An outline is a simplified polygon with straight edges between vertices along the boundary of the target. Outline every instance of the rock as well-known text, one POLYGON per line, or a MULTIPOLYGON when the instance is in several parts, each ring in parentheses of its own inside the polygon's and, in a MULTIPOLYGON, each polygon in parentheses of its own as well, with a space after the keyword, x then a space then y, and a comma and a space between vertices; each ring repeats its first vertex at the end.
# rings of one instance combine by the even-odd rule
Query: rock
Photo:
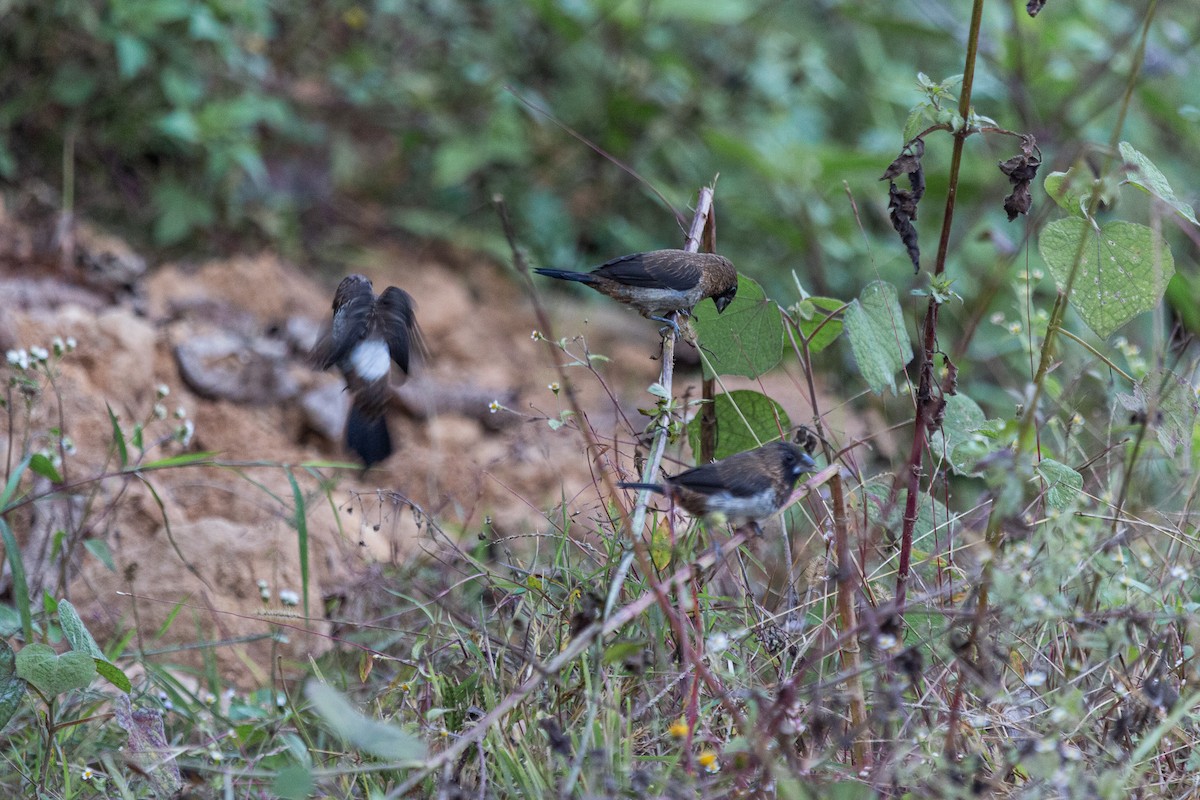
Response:
POLYGON ((282 340, 259 337, 248 338, 218 331, 194 337, 176 346, 174 350, 181 378, 197 394, 208 399, 225 400, 242 404, 276 404, 290 399, 299 393, 299 386, 290 373, 288 346, 282 340))
POLYGON ((342 442, 346 420, 350 406, 350 395, 345 390, 345 383, 340 380, 326 382, 315 388, 305 392, 301 398, 301 406, 304 412, 306 426, 331 442, 342 442))

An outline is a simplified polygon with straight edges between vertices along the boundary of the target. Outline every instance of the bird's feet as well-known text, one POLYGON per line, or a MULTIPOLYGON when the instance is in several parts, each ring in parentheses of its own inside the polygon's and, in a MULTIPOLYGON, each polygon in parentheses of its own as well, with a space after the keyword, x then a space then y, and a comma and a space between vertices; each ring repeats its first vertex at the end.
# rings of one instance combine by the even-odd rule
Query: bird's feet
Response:
POLYGON ((677 321, 673 317, 667 317, 651 316, 650 319, 664 323, 664 327, 660 328, 659 335, 665 337, 668 331, 673 331, 676 339, 682 337, 682 331, 677 321))

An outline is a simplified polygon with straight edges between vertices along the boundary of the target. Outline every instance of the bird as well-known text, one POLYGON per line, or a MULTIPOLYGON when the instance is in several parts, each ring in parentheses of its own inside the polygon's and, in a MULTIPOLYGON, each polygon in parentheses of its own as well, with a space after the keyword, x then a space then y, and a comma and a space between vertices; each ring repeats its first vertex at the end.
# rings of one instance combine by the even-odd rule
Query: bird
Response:
POLYGON ((407 292, 391 285, 376 297, 371 280, 360 274, 351 274, 341 281, 334 295, 332 319, 325 325, 310 354, 311 363, 323 370, 338 366, 352 395, 351 405, 345 428, 345 443, 363 462, 366 469, 392 455, 393 448, 385 412, 391 395, 391 362, 396 363, 406 379, 414 352, 425 352, 424 341, 415 317, 415 303, 407 292))
POLYGON ((815 462, 802 447, 787 441, 777 441, 706 464, 689 469, 659 483, 620 482, 616 485, 625 489, 646 490, 662 494, 695 517, 710 518, 722 516, 736 527, 768 518, 782 510, 801 474, 816 470, 815 462))
POLYGON ((688 316, 695 305, 705 298, 712 298, 719 314, 734 300, 739 280, 736 269, 726 257, 716 254, 666 249, 626 255, 611 260, 588 272, 540 268, 535 273, 560 280, 579 282, 632 307, 647 318, 667 324, 679 335, 679 325, 670 315, 677 313, 688 316))

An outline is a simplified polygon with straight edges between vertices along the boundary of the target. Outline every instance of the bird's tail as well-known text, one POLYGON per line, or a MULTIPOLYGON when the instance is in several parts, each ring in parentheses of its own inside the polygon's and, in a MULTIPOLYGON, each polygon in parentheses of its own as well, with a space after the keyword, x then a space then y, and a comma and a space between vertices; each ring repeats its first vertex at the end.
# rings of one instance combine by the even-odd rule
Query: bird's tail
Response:
POLYGON ((590 273, 584 272, 576 272, 565 270, 541 268, 534 270, 537 274, 557 279, 570 281, 581 282, 587 284, 593 283, 596 279, 590 273))
POLYGON ((385 414, 376 415, 367 412, 356 402, 352 404, 346 423, 345 438, 347 447, 356 454, 364 463, 366 468, 384 460, 393 453, 393 447, 385 414))
POLYGON ((664 487, 660 484, 631 482, 618 482, 617 486, 622 489, 645 490, 655 492, 661 494, 665 493, 664 487))

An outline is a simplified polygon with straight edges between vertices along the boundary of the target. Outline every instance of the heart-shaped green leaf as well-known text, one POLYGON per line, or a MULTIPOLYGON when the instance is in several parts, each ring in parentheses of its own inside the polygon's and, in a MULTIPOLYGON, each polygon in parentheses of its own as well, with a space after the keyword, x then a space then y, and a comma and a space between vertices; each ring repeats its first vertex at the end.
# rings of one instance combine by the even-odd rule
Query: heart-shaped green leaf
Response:
POLYGON ((39 643, 25 645, 16 655, 16 673, 48 697, 53 697, 73 689, 83 688, 89 685, 96 674, 95 664, 92 656, 86 653, 73 651, 59 655, 49 646, 39 643))
POLYGON ((1174 272, 1173 255, 1161 236, 1147 226, 1124 221, 1107 222, 1098 232, 1087 220, 1069 218, 1050 222, 1039 238, 1038 249, 1061 290, 1065 288, 1082 238, 1083 242, 1082 256, 1069 298, 1086 324, 1100 337, 1106 338, 1140 313, 1153 309, 1161 299, 1174 272))
POLYGON ((737 295, 722 315, 718 314, 713 303, 705 301, 693 309, 693 326, 700 344, 705 379, 712 378, 715 374, 757 377, 778 364, 782 357, 784 332, 780 310, 774 302, 767 299, 763 290, 757 282, 743 275, 739 279, 737 295))
MULTIPOLYGON (((752 390, 736 390, 718 395, 714 398, 714 410, 717 423, 714 454, 714 458, 720 459, 779 438, 781 429, 786 435, 791 426, 787 414, 779 404, 767 396, 752 390)), ((700 454, 701 415, 697 414, 688 424, 689 443, 694 454, 700 454)))

